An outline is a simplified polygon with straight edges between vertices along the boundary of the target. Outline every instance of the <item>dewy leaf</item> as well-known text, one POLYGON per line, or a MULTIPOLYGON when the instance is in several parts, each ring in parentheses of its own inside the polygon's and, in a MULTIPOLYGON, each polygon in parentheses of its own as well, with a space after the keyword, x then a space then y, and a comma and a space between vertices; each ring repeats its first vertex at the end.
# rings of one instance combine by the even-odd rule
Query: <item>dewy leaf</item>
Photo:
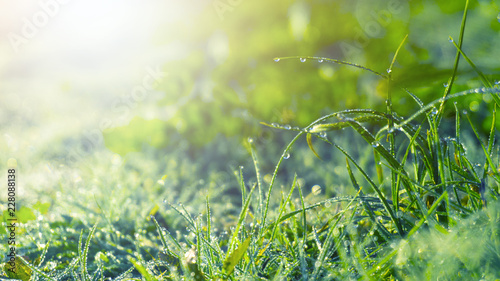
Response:
POLYGON ((229 275, 233 272, 235 267, 238 263, 243 257, 251 241, 251 237, 249 237, 237 248, 231 253, 227 256, 224 262, 224 271, 229 275))
POLYGON ((314 148, 312 144, 312 135, 309 133, 308 132, 306 139, 307 139, 307 143, 309 147, 314 154, 317 158, 321 159, 321 158, 317 153, 314 148))
POLYGON ((26 265, 23 263, 19 257, 15 257, 14 261, 9 261, 4 264, 3 269, 4 271, 10 279, 26 280, 30 280, 32 274, 32 270, 26 265))

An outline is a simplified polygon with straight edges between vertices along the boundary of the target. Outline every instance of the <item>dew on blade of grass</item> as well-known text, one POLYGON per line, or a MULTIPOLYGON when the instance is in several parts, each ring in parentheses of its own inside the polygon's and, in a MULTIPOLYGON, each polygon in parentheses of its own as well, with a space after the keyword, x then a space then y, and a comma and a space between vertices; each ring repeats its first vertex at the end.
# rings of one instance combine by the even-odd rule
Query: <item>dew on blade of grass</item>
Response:
POLYGON ((443 87, 447 88, 449 85, 448 83, 443 83, 443 87))
POLYGON ((253 143, 254 142, 253 138, 250 137, 247 139, 248 143, 253 143))
POLYGON ((318 62, 321 63, 325 60, 322 59, 318 59, 318 62))
POLYGON ((454 41, 451 37, 449 39, 448 37, 448 41, 451 43, 454 42, 454 41))
POLYGON ((321 186, 317 185, 315 185, 311 188, 311 192, 314 194, 312 195, 319 195, 321 192, 321 186))
POLYGON ((493 83, 496 85, 500 85, 500 80, 497 80, 493 83))
POLYGON ((288 125, 284 125, 283 128, 287 130, 290 130, 291 128, 291 126, 287 124, 288 125))
POLYGON ((319 137, 326 138, 327 134, 326 132, 322 132, 319 134, 321 136, 319 137))
POLYGON ((300 58, 300 59, 301 62, 305 62, 306 60, 306 58, 300 58))
POLYGON ((468 114, 467 110, 463 110, 462 112, 465 116, 466 115, 468 114))
POLYGON ((381 145, 379 143, 375 141, 376 142, 374 142, 371 144, 373 148, 375 148, 381 145))
POLYGON ((275 62, 279 62, 280 60, 280 58, 274 58, 274 59, 275 62))
POLYGON ((290 153, 288 153, 284 155, 283 158, 284 159, 289 159, 290 157, 290 153))
POLYGON ((389 75, 392 71, 391 69, 387 69, 386 71, 389 75))
POLYGON ((438 111, 438 109, 434 107, 431 111, 431 115, 437 115, 438 111))
POLYGON ((278 128, 281 126, 277 123, 271 123, 271 126, 278 128))

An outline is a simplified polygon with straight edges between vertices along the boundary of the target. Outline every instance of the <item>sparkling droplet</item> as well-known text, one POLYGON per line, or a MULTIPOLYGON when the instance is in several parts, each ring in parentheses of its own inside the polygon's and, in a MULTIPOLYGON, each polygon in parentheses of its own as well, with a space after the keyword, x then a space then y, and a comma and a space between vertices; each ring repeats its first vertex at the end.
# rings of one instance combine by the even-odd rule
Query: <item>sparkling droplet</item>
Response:
POLYGON ((290 158, 290 154, 288 153, 285 155, 284 155, 283 159, 285 159, 285 160, 290 158))
POLYGON ((378 142, 373 142, 372 145, 372 147, 376 148, 377 147, 380 145, 378 142))
POLYGON ((278 123, 271 123, 271 126, 278 128, 280 127, 278 123))
POLYGON ((253 143, 254 142, 253 138, 250 137, 247 139, 248 143, 253 143))
POLYGON ((431 115, 437 115, 438 111, 437 108, 433 108, 431 112, 431 115))
POLYGON ((306 60, 306 58, 300 58, 300 59, 301 62, 305 62, 306 60))
POLYGON ((454 42, 454 40, 450 37, 448 40, 450 43, 454 42))
POLYGON ((321 192, 321 186, 317 185, 314 185, 311 190, 311 192, 315 195, 319 195, 321 192))
POLYGON ((496 85, 500 85, 500 80, 497 80, 493 83, 496 85))
POLYGON ((449 85, 448 83, 443 83, 443 85, 446 89, 449 85))
POLYGON ((280 58, 275 58, 274 60, 275 62, 279 62, 280 60, 280 58))
POLYGON ((467 115, 469 113, 465 110, 464 110, 461 112, 465 115, 467 115))
POLYGON ((322 59, 318 59, 318 62, 321 63, 325 60, 322 59))
POLYGON ((320 135, 320 137, 325 138, 326 138, 327 134, 326 132, 321 132, 320 135))
POLYGON ((389 75, 392 71, 391 69, 387 69, 386 71, 389 75))
POLYGON ((283 128, 287 130, 290 130, 291 128, 291 126, 289 125, 284 125, 284 127, 283 128))

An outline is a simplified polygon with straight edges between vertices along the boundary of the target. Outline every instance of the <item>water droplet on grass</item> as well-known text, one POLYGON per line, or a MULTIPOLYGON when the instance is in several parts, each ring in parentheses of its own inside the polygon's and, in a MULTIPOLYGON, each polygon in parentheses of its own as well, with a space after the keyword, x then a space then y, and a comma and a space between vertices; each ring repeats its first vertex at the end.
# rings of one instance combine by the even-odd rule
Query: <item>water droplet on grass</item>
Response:
POLYGON ((454 40, 450 37, 448 40, 450 43, 454 42, 454 40))
POLYGON ((289 159, 290 158, 290 154, 288 153, 285 155, 284 155, 283 159, 289 159))
POLYGON ((280 58, 274 58, 274 59, 275 62, 279 62, 280 60, 280 58))
POLYGON ((287 130, 290 130, 291 128, 291 126, 289 125, 284 125, 284 127, 283 128, 287 130))
POLYGON ((301 62, 305 62, 306 60, 306 58, 300 58, 300 59, 301 62))
POLYGON ((387 69, 386 71, 389 75, 392 71, 391 69, 387 69))
POLYGON ((449 85, 448 83, 443 83, 443 85, 446 89, 449 85))
POLYGON ((321 63, 325 60, 322 59, 318 59, 318 62, 321 63))
POLYGON ((253 143, 254 142, 253 138, 250 137, 247 139, 248 143, 253 143))
POLYGON ((497 80, 493 83, 496 85, 500 85, 500 80, 497 80))
POLYGON ((326 138, 327 134, 326 132, 322 132, 319 134, 321 136, 319 137, 326 138))
POLYGON ((311 192, 315 195, 319 195, 321 192, 321 186, 317 185, 314 185, 311 190, 311 192))
POLYGON ((381 145, 377 142, 373 142, 372 145, 373 148, 375 148, 381 145))
POLYGON ((465 116, 466 115, 468 114, 467 110, 463 110, 462 112, 465 116))

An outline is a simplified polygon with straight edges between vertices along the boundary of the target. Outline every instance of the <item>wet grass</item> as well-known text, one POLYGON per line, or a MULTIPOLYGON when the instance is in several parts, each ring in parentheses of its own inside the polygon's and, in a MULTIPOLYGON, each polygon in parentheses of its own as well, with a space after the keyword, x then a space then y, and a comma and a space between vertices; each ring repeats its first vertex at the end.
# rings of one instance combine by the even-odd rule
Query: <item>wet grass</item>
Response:
MULTIPOLYGON (((26 280, 244 280, 359 280, 455 280, 493 280, 500 277, 500 209, 498 188, 500 183, 500 153, 495 143, 496 109, 500 104, 498 83, 492 83, 461 49, 467 14, 466 6, 458 43, 452 40, 457 49, 453 72, 440 98, 426 104, 408 90, 403 89, 421 109, 405 118, 398 115, 392 104, 391 76, 398 49, 385 74, 366 67, 333 59, 313 57, 277 58, 275 62, 286 59, 314 60, 320 63, 340 63, 361 69, 388 81, 387 107, 384 112, 367 109, 344 110, 321 117, 304 128, 296 128, 286 125, 262 123, 278 132, 296 134, 284 148, 272 173, 267 171, 262 162, 261 142, 250 138, 244 144, 253 162, 245 168, 234 169, 235 173, 231 181, 242 199, 230 208, 219 198, 227 189, 219 181, 213 189, 221 188, 222 192, 213 191, 200 195, 199 185, 184 186, 182 178, 196 173, 195 169, 166 161, 181 174, 170 178, 164 175, 159 182, 145 186, 140 163, 120 173, 116 180, 100 184, 100 188, 127 183, 126 187, 109 187, 108 191, 94 196, 95 204, 84 214, 75 217, 63 216, 58 220, 28 219, 24 230, 28 238, 21 241, 27 250, 24 256, 15 260, 19 273, 4 273, 10 277, 26 280), (297 162, 286 170, 296 170, 294 175, 280 173, 289 157, 302 151, 298 143, 306 141, 311 154, 317 158, 319 168, 314 168, 325 178, 332 178, 329 163, 335 161, 335 170, 340 169, 333 196, 316 196, 323 192, 318 185, 306 191, 302 173, 308 169, 297 162), (470 95, 490 95, 495 103, 489 113, 493 116, 490 132, 483 137, 468 112, 460 108, 460 100, 470 95), (461 57, 477 74, 484 86, 457 93, 451 93, 461 57), (454 129, 443 128, 443 115, 448 109, 454 113, 454 129), (172 181, 183 187, 175 196, 165 189, 165 181, 172 181), (365 152, 358 150, 360 145, 373 156, 369 162, 364 159, 365 152), (194 197, 193 206, 174 203, 194 197), (149 196, 140 195, 147 188, 149 196), (165 202, 156 202, 159 195, 165 202)), ((205 186, 217 181, 215 175, 200 184, 205 186)), ((44 214, 42 209, 32 208, 35 214, 44 214)))

